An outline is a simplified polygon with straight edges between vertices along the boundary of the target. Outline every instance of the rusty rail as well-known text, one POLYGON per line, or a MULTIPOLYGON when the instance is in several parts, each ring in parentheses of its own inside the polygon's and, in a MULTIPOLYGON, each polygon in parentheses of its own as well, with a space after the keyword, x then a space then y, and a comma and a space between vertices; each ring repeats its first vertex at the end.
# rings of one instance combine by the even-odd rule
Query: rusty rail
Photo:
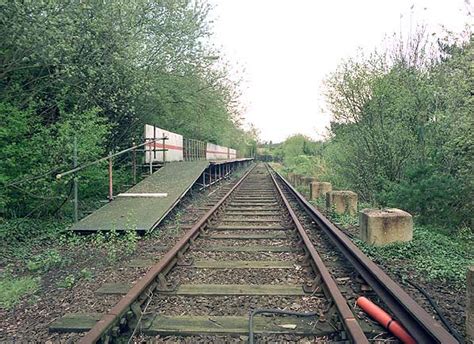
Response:
POLYGON ((354 343, 369 343, 369 342, 353 313, 349 307, 344 296, 342 294, 333 278, 317 252, 309 237, 282 191, 273 174, 270 173, 272 179, 281 199, 285 205, 291 217, 304 244, 305 249, 310 256, 314 265, 319 273, 327 295, 332 299, 342 320, 343 325, 346 331, 354 343))
POLYGON ((389 307, 390 311, 403 325, 418 343, 424 343, 428 344, 437 343, 448 344, 455 343, 459 343, 441 324, 434 319, 375 263, 369 258, 339 229, 334 225, 312 205, 284 178, 270 166, 270 167, 311 218, 325 233, 344 256, 354 267, 361 276, 372 288, 383 302, 389 307))
MULTIPOLYGON (((191 241, 194 240, 207 225, 212 216, 229 200, 229 197, 238 187, 253 169, 256 165, 253 165, 226 194, 226 195, 221 199, 197 222, 193 226, 165 255, 160 261, 151 268, 145 276, 143 276, 117 304, 97 322, 95 326, 81 339, 80 344, 91 344, 96 343, 115 332, 119 332, 118 326, 122 319, 126 319, 126 315, 129 311, 136 312, 136 308, 133 304, 143 296, 141 295, 150 294, 157 287, 158 283, 156 280, 159 276, 164 271, 174 266, 178 260, 178 256, 188 249, 191 241)), ((108 340, 103 341, 108 343, 108 340)))

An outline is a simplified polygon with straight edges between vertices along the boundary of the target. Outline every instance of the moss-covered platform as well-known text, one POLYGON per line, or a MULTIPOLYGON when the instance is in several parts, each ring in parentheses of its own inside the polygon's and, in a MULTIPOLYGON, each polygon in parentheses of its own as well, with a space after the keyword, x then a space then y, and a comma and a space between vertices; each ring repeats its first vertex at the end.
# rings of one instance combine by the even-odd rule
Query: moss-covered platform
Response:
POLYGON ((166 164, 151 176, 145 179, 127 191, 125 194, 134 194, 139 197, 117 197, 112 201, 72 226, 70 230, 77 231, 85 231, 114 230, 121 231, 130 229, 140 231, 145 231, 153 229, 179 201, 182 197, 198 179, 202 173, 209 165, 209 161, 190 161, 188 162, 171 162, 166 164), (162 194, 162 197, 151 197, 150 194, 162 194))

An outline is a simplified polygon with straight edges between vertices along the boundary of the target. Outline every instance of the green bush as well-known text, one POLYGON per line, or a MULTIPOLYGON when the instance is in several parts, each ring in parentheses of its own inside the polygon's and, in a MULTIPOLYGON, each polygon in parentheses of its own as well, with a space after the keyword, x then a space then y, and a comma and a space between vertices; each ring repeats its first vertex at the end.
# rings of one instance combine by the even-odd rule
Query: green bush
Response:
POLYGON ((55 240, 60 237, 70 222, 56 219, 40 219, 16 218, 7 220, 0 221, 0 257, 15 257, 22 258, 31 256, 31 251, 36 245, 55 240))
POLYGON ((385 205, 389 206, 400 207, 413 214, 418 214, 420 223, 436 223, 444 225, 457 224, 461 223, 463 215, 460 207, 465 201, 461 186, 458 181, 452 175, 446 174, 436 170, 433 166, 414 166, 407 169, 405 177, 399 183, 393 183, 387 182, 384 191, 380 193, 380 201, 385 205))
POLYGON ((471 92, 474 78, 471 58, 474 47, 474 36, 466 31, 465 40, 459 40, 454 36, 438 37, 438 46, 432 47, 429 39, 421 29, 411 39, 408 45, 402 47, 397 39, 383 50, 369 55, 364 54, 345 60, 325 82, 327 103, 333 116, 330 128, 330 138, 325 144, 325 160, 333 174, 336 188, 348 188, 358 193, 360 199, 382 206, 388 205, 407 210, 417 216, 421 222, 445 226, 454 230, 464 226, 472 226, 474 180, 471 175, 474 168, 474 135, 472 129, 474 125, 474 102, 471 92), (437 51, 438 55, 426 54, 427 51, 437 51))
POLYGON ((29 259, 26 264, 28 270, 32 272, 36 272, 38 271, 45 272, 55 267, 61 266, 64 262, 62 257, 58 251, 54 249, 49 249, 44 252, 40 254, 34 256, 29 259))
POLYGON ((76 281, 76 279, 74 275, 70 274, 71 275, 68 275, 62 280, 57 283, 58 287, 66 289, 70 289, 71 288, 75 285, 76 281))
MULTIPOLYGON (((3 125, 0 131, 0 179, 4 186, 0 190, 1 217, 9 218, 30 216, 50 216, 57 213, 66 203, 72 190, 71 177, 57 181, 54 174, 72 167, 73 136, 77 136, 79 161, 83 162, 92 160, 103 154, 103 146, 110 127, 99 114, 99 110, 95 109, 84 112, 61 113, 61 118, 53 124, 46 126, 28 110, 22 111, 10 104, 0 102, 0 121, 3 125)), ((93 182, 88 186, 89 181, 86 177, 82 182, 82 190, 96 187, 93 182)))
MULTIPOLYGON (((19 217, 64 219, 71 219, 72 174, 56 181, 55 174, 70 169, 73 165, 73 141, 77 138, 79 164, 85 164, 114 151, 142 142, 143 124, 155 124, 188 137, 239 148, 239 155, 255 150, 256 129, 245 130, 241 127, 236 103, 238 83, 232 81, 219 53, 206 42, 210 35, 209 20, 210 5, 205 2, 120 0, 110 2, 52 1, 24 1, 0 2, 0 48, 2 59, 2 78, 0 94, 0 218, 11 220, 19 217)), ((107 162, 78 172, 80 205, 80 211, 94 210, 107 195, 107 162)), ((114 176, 116 191, 121 191, 125 184, 130 184, 130 158, 124 155, 114 160, 114 176)), ((4 226, 2 230, 10 229, 16 235, 16 227, 4 226)))
POLYGON ((39 279, 30 277, 23 277, 15 278, 11 276, 0 276, 0 307, 8 310, 17 304, 20 300, 20 299, 26 295, 34 293, 39 287, 39 279))

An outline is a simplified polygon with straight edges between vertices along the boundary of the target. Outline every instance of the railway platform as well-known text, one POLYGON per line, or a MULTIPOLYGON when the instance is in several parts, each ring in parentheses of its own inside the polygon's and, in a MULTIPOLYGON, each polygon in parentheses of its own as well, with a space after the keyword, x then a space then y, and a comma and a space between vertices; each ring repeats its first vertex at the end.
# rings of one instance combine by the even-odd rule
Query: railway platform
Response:
POLYGON ((184 195, 189 191, 194 184, 198 183, 203 186, 212 184, 226 176, 238 166, 249 163, 252 159, 231 159, 225 160, 207 161, 203 160, 170 162, 165 164, 160 169, 125 192, 117 195, 113 200, 73 225, 69 230, 81 232, 106 231, 114 230, 119 231, 129 230, 146 231, 153 230, 179 202, 184 195))

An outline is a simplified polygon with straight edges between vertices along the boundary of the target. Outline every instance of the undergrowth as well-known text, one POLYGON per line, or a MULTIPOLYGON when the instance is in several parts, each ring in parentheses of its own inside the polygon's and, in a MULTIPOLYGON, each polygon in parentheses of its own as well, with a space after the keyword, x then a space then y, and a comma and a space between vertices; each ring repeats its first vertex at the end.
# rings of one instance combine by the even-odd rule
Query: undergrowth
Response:
POLYGON ((86 268, 76 272, 71 264, 78 259, 84 260, 83 254, 87 252, 86 261, 103 257, 111 264, 131 254, 135 251, 139 237, 133 228, 120 233, 116 231, 101 232, 91 235, 79 235, 66 230, 70 223, 65 221, 29 219, 24 218, 0 222, 0 272, 0 308, 10 309, 18 303, 22 298, 35 292, 40 289, 42 279, 46 282, 51 270, 57 279, 56 285, 61 288, 72 288, 79 280, 90 281, 94 278, 92 271, 86 268))
POLYGON ((27 276, 23 277, 16 278, 7 273, 0 276, 0 308, 10 309, 16 305, 20 300, 20 299, 26 295, 33 294, 38 289, 39 285, 39 278, 27 276))
POLYGON ((47 249, 47 250, 26 260, 26 266, 29 271, 34 272, 47 272, 52 268, 61 266, 61 265, 65 264, 65 260, 61 255, 56 249, 47 249))
POLYGON ((355 240, 357 244, 368 256, 377 261, 397 267, 404 278, 411 278, 413 272, 420 276, 428 281, 447 283, 461 289, 465 286, 466 276, 466 271, 468 266, 474 264, 474 254, 471 249, 474 245, 474 235, 467 229, 459 231, 457 235, 448 234, 444 233, 441 229, 428 226, 415 226, 412 241, 405 243, 396 243, 381 247, 370 246, 358 239, 355 240))
MULTIPOLYGON (((398 270, 402 278, 411 278, 414 274, 429 282, 436 282, 447 283, 461 289, 465 286, 467 266, 474 264, 474 253, 472 249, 474 245, 474 236, 471 230, 467 228, 460 230, 455 234, 440 227, 420 225, 415 222, 412 241, 395 243, 379 247, 369 245, 357 238, 353 238, 358 247, 371 258, 375 261, 391 267, 392 270, 398 270)), ((344 228, 359 227, 358 215, 353 216, 346 214, 337 214, 333 213, 328 214, 332 222, 344 228)), ((366 204, 359 204, 359 209, 371 207, 366 204)))
MULTIPOLYGON (((384 264, 400 274, 402 278, 419 277, 429 282, 448 284, 457 289, 465 288, 467 267, 474 264, 474 235, 470 228, 466 228, 456 231, 444 229, 438 226, 421 225, 416 217, 412 241, 404 243, 395 243, 380 247, 371 246, 359 239, 352 238, 360 249, 376 262, 384 264)), ((343 228, 355 227, 359 225, 358 215, 338 214, 333 211, 328 211, 327 216, 334 223, 343 228)), ((326 212, 325 198, 320 198, 309 202, 321 211, 326 212)), ((358 210, 366 208, 374 208, 371 204, 359 202, 358 210)), ((298 185, 297 190, 304 195, 308 196, 307 188, 298 185)))
POLYGON ((0 222, 0 242, 1 248, 0 252, 2 260, 8 257, 14 257, 21 258, 29 256, 36 246, 46 243, 50 243, 59 237, 66 229, 70 224, 70 222, 56 219, 50 219, 44 220, 25 218, 5 220, 0 222))

